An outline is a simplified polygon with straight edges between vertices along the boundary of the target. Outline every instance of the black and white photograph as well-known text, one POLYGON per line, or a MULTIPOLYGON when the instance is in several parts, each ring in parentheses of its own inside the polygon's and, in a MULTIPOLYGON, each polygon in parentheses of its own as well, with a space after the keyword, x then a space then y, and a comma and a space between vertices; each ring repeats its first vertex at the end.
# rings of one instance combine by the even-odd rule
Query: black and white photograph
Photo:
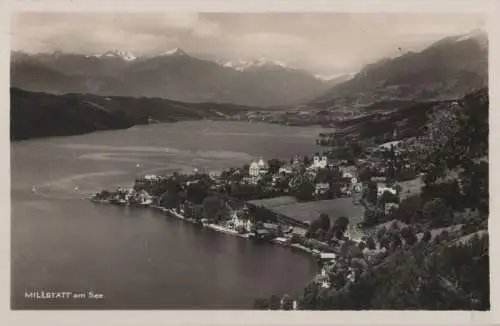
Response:
POLYGON ((216 12, 207 11, 103 12, 96 6, 92 12, 22 11, 10 13, 10 297, 11 310, 143 310, 358 311, 363 310, 490 311, 489 202, 489 30, 486 15, 477 13, 417 12, 216 12))

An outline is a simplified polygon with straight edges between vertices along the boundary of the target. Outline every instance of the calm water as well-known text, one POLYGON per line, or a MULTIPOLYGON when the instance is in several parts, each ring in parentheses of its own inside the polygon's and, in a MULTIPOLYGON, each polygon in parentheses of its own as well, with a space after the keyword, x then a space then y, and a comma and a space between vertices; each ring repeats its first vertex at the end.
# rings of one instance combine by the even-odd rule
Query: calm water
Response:
POLYGON ((256 243, 204 229, 169 218, 156 211, 93 204, 81 198, 100 189, 130 184, 134 177, 144 173, 199 168, 219 169, 225 167, 242 165, 259 156, 288 158, 294 153, 309 154, 317 149, 314 143, 315 135, 323 129, 226 122, 199 121, 136 127, 128 130, 95 133, 87 135, 15 142, 12 146, 12 308, 68 307, 107 308, 240 308, 251 306, 255 298, 285 293, 297 295, 317 270, 309 255, 284 248, 256 243), (104 294, 104 299, 39 300, 25 299, 25 291, 48 291, 95 292, 104 294))

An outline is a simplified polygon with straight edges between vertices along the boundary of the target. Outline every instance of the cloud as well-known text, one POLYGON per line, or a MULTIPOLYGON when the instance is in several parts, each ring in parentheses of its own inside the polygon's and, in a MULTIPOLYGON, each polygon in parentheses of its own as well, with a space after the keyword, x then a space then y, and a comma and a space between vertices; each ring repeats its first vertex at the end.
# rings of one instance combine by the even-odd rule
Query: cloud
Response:
POLYGON ((276 33, 255 33, 253 34, 249 34, 242 37, 242 42, 266 46, 291 47, 300 46, 307 42, 299 37, 292 35, 276 33))
POLYGON ((198 21, 192 29, 192 32, 194 36, 205 38, 206 37, 210 38, 211 37, 219 37, 222 35, 222 31, 220 25, 218 23, 206 20, 198 20, 198 21))
POLYGON ((447 35, 462 33, 484 25, 484 19, 481 15, 419 14, 292 13, 206 13, 184 12, 132 13, 23 13, 13 14, 11 22, 11 44, 13 49, 31 52, 49 52, 57 50, 87 54, 105 51, 114 48, 133 52, 138 55, 162 52, 175 47, 181 47, 194 56, 200 55, 213 60, 244 60, 255 59, 263 56, 307 67, 320 73, 334 73, 339 69, 353 69, 393 53, 398 47, 413 48, 425 45, 447 35), (328 66, 333 68, 328 72, 328 66))

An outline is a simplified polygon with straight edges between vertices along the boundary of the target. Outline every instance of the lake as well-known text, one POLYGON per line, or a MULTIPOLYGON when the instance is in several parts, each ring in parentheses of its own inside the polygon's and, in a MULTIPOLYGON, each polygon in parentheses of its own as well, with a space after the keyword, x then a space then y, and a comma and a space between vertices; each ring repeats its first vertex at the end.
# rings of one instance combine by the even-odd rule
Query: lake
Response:
POLYGON ((93 204, 83 198, 95 191, 130 185, 136 176, 148 173, 191 171, 195 168, 214 170, 245 164, 258 157, 288 159, 294 154, 310 154, 320 149, 315 143, 316 135, 326 129, 310 127, 292 127, 255 123, 212 121, 197 121, 133 127, 127 130, 99 132, 84 135, 30 140, 11 143, 12 241, 12 309, 68 308, 141 309, 241 309, 251 307, 255 298, 286 293, 297 296, 317 271, 317 265, 307 254, 276 246, 258 243, 205 229, 170 218, 157 211, 93 204), (25 292, 82 292, 87 298, 56 299, 39 299, 25 298, 25 292), (89 292, 103 294, 104 298, 89 298, 89 292))

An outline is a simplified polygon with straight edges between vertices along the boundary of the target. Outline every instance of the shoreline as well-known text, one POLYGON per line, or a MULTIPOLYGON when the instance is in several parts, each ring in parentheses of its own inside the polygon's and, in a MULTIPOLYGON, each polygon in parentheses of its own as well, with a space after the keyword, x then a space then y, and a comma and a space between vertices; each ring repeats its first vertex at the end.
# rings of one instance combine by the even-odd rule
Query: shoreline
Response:
MULTIPOLYGON (((183 215, 174 211, 175 210, 155 205, 150 205, 148 206, 138 206, 138 208, 148 208, 159 211, 166 214, 167 216, 171 217, 193 224, 198 225, 204 228, 210 229, 216 232, 237 237, 243 239, 253 239, 251 233, 244 233, 242 234, 232 229, 219 225, 212 223, 203 223, 198 221, 194 219, 187 218, 183 215)), ((300 251, 309 254, 312 258, 316 258, 318 254, 314 250, 297 243, 280 243, 273 241, 264 241, 271 245, 276 245, 281 247, 285 247, 289 248, 294 251, 300 251)), ((109 200, 102 200, 90 198, 89 199, 91 202, 101 204, 107 204, 124 207, 131 207, 129 206, 111 203, 109 200)))

